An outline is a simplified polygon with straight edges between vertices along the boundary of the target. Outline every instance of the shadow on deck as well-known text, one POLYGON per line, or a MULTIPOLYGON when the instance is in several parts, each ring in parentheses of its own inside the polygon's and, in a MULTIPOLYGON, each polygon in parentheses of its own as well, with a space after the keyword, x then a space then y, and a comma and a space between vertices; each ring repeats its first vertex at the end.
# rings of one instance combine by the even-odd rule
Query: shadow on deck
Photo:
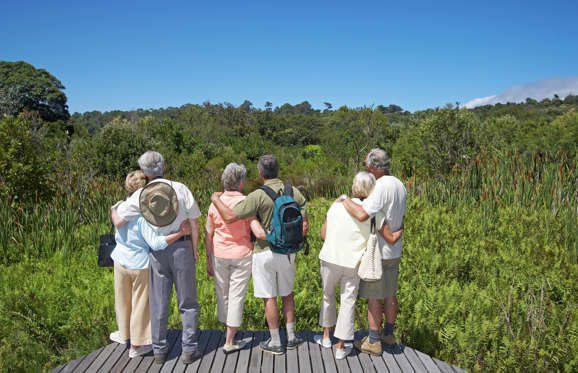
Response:
MULTIPOLYGON (((346 359, 338 360, 334 359, 335 345, 332 350, 323 348, 313 341, 314 332, 297 332, 298 335, 306 341, 295 350, 289 350, 283 355, 274 355, 262 352, 258 346, 261 341, 268 339, 270 333, 263 331, 243 331, 238 333, 237 338, 250 341, 249 346, 240 351, 226 355, 220 347, 224 342, 224 332, 220 330, 202 330, 199 337, 199 345, 203 352, 202 358, 189 365, 183 364, 180 359, 181 349, 181 330, 170 330, 168 338, 171 348, 164 365, 155 364, 152 353, 148 355, 131 359, 128 356, 127 346, 114 343, 110 344, 51 371, 55 373, 82 372, 124 372, 161 373, 228 372, 245 372, 249 373, 266 372, 292 373, 303 372, 310 373, 333 372, 371 373, 392 372, 404 373, 408 372, 423 373, 461 373, 466 371, 429 356, 408 346, 398 345, 394 351, 384 351, 381 356, 373 356, 353 350, 346 359)), ((356 333, 356 339, 360 338, 368 333, 356 333)), ((286 341, 286 336, 282 334, 282 340, 286 341)))

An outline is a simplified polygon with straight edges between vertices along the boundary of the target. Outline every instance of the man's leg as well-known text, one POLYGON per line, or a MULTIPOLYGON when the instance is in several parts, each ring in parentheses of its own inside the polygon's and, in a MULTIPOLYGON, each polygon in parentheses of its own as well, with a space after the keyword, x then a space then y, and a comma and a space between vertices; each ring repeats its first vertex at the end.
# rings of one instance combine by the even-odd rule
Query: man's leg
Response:
POLYGON ((167 335, 167 328, 169 312, 169 306, 173 283, 172 273, 167 260, 167 255, 164 251, 152 252, 149 257, 150 259, 150 282, 149 297, 150 307, 151 329, 153 349, 155 354, 165 354, 168 352, 167 335))
POLYGON ((270 332, 271 337, 270 346, 281 346, 279 331, 279 322, 278 311, 276 302, 276 298, 264 298, 265 314, 268 325, 270 332))
POLYGON ((293 289, 296 270, 295 254, 288 255, 274 254, 275 266, 277 274, 277 280, 278 294, 281 295, 283 302, 283 311, 286 323, 287 335, 287 349, 295 349, 303 340, 295 336, 294 324, 295 322, 295 306, 293 294, 293 289))
POLYGON ((394 335, 395 322, 398 310, 398 305, 396 297, 399 263, 399 257, 398 259, 384 260, 383 272, 383 276, 386 280, 387 287, 384 290, 384 312, 386 320, 384 329, 382 331, 382 340, 388 348, 393 348, 396 342, 394 335))
POLYGON ((368 313, 369 333, 369 337, 370 343, 374 343, 379 341, 379 330, 381 326, 382 318, 382 308, 381 299, 368 299, 368 313))
POLYGON ((178 303, 178 308, 183 326, 182 339, 182 351, 189 353, 197 350, 197 339, 198 335, 197 330, 198 325, 199 307, 197 299, 197 291, 195 274, 196 270, 192 249, 189 241, 177 242, 177 246, 172 253, 172 264, 174 273, 175 287, 178 303))

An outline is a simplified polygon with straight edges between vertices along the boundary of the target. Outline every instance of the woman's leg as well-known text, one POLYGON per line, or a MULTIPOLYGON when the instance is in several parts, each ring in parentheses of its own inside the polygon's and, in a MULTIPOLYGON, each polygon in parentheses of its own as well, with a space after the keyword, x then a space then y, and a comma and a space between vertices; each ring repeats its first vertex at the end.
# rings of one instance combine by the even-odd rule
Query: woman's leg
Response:
POLYGON ((126 269, 114 262, 114 280, 115 302, 115 308, 117 324, 121 339, 126 340, 131 339, 130 330, 130 318, 132 307, 132 295, 130 278, 126 269))
POLYGON ((354 336, 355 307, 360 280, 355 269, 351 268, 341 267, 341 271, 342 275, 341 279, 341 293, 340 308, 334 333, 335 337, 340 339, 340 343, 338 344, 338 348, 342 348, 343 344, 343 340, 353 340, 354 336))
POLYGON ((132 347, 136 348, 143 345, 148 345, 152 343, 151 336, 150 308, 149 303, 149 274, 150 270, 148 269, 136 270, 132 271, 132 310, 130 322, 131 343, 132 347))
MULTIPOLYGON (((336 324, 336 301, 335 294, 340 275, 335 270, 336 266, 321 260, 320 269, 322 280, 322 301, 320 311, 319 322, 320 326, 328 329, 332 327, 336 324)), ((324 337, 326 332, 324 328, 324 337)))
POLYGON ((229 282, 229 292, 228 296, 229 302, 229 306, 227 312, 227 329, 226 344, 235 344, 235 335, 242 322, 242 316, 244 305, 244 301, 252 270, 252 256, 231 260, 231 268, 229 282))

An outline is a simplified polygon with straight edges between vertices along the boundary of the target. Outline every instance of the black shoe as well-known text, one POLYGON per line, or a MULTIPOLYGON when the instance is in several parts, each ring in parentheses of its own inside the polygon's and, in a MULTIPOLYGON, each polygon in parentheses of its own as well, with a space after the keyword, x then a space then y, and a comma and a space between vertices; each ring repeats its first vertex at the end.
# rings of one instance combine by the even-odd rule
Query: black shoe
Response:
POLYGON ((277 355, 280 355, 285 353, 285 347, 281 346, 270 346, 270 339, 268 340, 260 343, 259 346, 261 350, 277 355))
POLYGON ((154 362, 157 364, 164 364, 166 360, 166 353, 160 353, 158 354, 154 354, 154 362))
POLYGON ((304 342, 304 340, 296 336, 295 337, 295 338, 287 341, 287 349, 293 349, 297 348, 300 344, 304 342))
POLYGON ((181 359, 184 364, 190 364, 202 357, 202 353, 198 350, 195 350, 191 352, 185 352, 183 351, 181 355, 181 359))

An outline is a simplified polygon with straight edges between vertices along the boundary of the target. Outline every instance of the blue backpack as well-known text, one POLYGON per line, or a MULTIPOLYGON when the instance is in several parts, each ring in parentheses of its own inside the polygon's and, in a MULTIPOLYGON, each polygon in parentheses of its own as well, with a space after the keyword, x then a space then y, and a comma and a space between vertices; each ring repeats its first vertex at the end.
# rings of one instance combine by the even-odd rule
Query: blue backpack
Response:
POLYGON ((273 219, 267 235, 267 239, 273 252, 287 255, 299 252, 306 245, 305 254, 308 255, 308 246, 306 243, 306 239, 303 235, 303 218, 299 206, 293 197, 293 191, 291 183, 285 183, 282 195, 275 193, 269 186, 262 186, 261 189, 273 200, 274 204, 273 219))

